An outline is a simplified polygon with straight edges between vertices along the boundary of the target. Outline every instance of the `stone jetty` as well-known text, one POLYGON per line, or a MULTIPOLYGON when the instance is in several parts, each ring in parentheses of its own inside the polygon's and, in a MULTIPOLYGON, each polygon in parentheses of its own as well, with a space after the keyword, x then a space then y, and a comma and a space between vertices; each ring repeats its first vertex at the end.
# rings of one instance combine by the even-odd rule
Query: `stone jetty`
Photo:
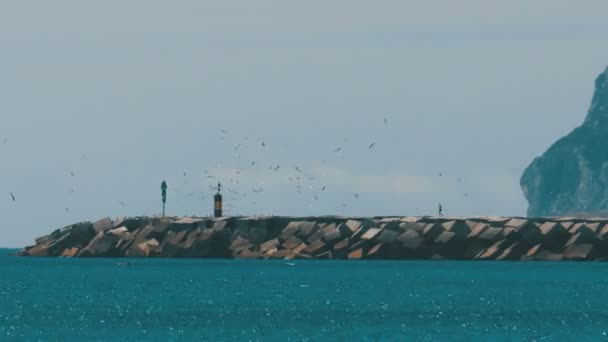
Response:
POLYGON ((458 218, 438 217, 290 217, 269 216, 265 217, 132 217, 106 218, 93 222, 81 222, 54 231, 50 234, 36 239, 35 245, 26 247, 18 254, 22 256, 79 257, 135 257, 291 259, 438 259, 461 260, 549 260, 602 261, 608 259, 608 218, 579 218, 571 217, 549 218, 493 217, 458 218))

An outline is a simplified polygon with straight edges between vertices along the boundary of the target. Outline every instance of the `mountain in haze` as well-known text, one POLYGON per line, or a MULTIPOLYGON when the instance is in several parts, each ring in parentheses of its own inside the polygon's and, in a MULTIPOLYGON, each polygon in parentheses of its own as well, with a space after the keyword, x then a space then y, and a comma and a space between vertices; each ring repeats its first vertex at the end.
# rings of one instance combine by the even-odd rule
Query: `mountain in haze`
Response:
POLYGON ((527 214, 531 217, 567 215, 594 216, 608 216, 608 68, 595 80, 595 91, 589 111, 583 124, 564 137, 555 142, 544 154, 534 160, 524 172, 520 180, 522 190, 529 203, 527 214))

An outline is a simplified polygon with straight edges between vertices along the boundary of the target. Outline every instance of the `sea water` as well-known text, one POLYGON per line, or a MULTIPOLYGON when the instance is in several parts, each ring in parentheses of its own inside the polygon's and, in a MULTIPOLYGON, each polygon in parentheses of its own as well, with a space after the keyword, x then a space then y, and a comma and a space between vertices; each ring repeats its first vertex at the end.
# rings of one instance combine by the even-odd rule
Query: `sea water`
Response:
POLYGON ((10 250, 1 250, 0 257, 0 340, 72 340, 179 341, 216 340, 345 341, 349 340, 386 341, 457 341, 480 340, 504 341, 581 340, 597 341, 608 338, 608 264, 594 263, 403 261, 320 261, 301 260, 285 261, 169 259, 80 259, 13 257, 10 250))

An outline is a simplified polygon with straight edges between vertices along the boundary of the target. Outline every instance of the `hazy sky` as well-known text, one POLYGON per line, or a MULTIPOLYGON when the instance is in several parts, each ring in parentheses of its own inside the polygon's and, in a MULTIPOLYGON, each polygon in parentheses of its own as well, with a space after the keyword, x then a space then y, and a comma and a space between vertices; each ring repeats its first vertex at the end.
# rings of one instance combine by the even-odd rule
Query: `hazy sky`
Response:
POLYGON ((160 182, 165 178, 169 184, 168 213, 210 215, 212 208, 210 187, 219 179, 236 194, 226 191, 226 207, 229 214, 281 214, 414 215, 433 214, 440 201, 447 215, 525 215, 527 205, 519 187, 519 176, 532 159, 583 121, 591 99, 594 79, 608 64, 608 2, 604 0, 575 2, 562 0, 514 1, 243 1, 2 1, 0 10, 0 246, 21 246, 32 243, 34 238, 74 222, 123 215, 152 215, 160 212, 160 182), (278 173, 267 169, 280 165, 278 173))

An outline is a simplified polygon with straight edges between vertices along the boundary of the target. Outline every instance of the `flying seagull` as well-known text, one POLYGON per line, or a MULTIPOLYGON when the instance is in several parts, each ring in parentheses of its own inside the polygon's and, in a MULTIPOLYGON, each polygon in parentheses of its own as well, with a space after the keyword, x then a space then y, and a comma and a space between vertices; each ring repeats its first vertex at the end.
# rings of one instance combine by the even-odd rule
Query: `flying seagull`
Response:
POLYGON ((368 148, 369 149, 371 150, 375 145, 375 141, 374 143, 370 144, 368 148))
POLYGON ((323 186, 322 189, 322 191, 325 191, 326 187, 327 186, 323 186))
POLYGON ((262 142, 262 147, 264 147, 265 149, 266 145, 265 142, 262 142))
POLYGON ((226 134, 228 134, 228 131, 226 130, 220 129, 221 133, 226 134))
POLYGON ((359 196, 358 194, 354 194, 354 195, 358 200, 359 196))
POLYGON ((387 124, 388 122, 388 121, 385 117, 384 119, 384 123, 387 124))
POLYGON ((336 153, 339 152, 340 150, 341 152, 341 149, 343 148, 339 147, 333 151, 336 153))
POLYGON ((296 166, 295 169, 297 171, 301 173, 304 173, 299 169, 300 168, 296 166))
POLYGON ((16 199, 13 193, 11 191, 10 195, 12 199, 12 200, 14 203, 16 199))

